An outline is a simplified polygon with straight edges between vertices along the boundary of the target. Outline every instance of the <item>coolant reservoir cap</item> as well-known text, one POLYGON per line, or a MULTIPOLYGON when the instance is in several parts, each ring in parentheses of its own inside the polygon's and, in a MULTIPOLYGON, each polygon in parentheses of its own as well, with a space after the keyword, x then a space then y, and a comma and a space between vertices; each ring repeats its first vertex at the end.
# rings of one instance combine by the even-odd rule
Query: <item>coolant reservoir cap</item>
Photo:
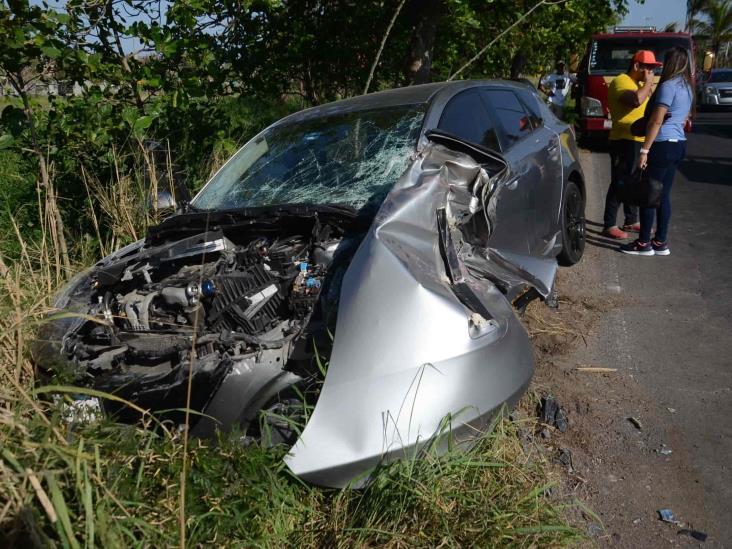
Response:
POLYGON ((203 296, 208 297, 213 297, 216 292, 216 288, 213 280, 209 279, 205 279, 201 284, 201 292, 203 296))

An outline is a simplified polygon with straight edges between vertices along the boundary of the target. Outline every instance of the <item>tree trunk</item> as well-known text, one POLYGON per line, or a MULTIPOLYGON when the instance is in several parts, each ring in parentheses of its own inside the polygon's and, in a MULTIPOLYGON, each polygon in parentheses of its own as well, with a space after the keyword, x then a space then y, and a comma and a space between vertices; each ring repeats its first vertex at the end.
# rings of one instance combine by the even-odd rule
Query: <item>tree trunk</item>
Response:
POLYGON ((434 45, 438 23, 438 18, 442 5, 442 0, 413 1, 411 12, 416 14, 417 19, 412 35, 405 73, 405 77, 408 85, 413 85, 427 83, 431 81, 432 52, 434 45))
POLYGON ((527 62, 527 57, 526 53, 523 49, 519 49, 515 54, 512 60, 510 70, 510 78, 515 80, 524 76, 524 72, 527 62))

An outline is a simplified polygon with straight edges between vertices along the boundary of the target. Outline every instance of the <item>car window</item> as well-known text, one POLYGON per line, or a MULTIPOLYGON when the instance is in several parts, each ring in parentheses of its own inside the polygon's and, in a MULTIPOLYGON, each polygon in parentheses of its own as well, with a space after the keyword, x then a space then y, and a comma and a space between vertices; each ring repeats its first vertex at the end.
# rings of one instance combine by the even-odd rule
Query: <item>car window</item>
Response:
POLYGON ((540 127, 543 123, 543 115, 541 109, 540 100, 532 90, 525 88, 521 88, 517 90, 520 100, 526 110, 528 111, 530 120, 534 129, 540 127))
POLYGON ((516 142, 531 132, 533 128, 528 115, 518 98, 512 91, 508 90, 489 89, 484 92, 489 106, 498 122, 502 140, 506 148, 510 147, 516 142))
POLYGON ((470 142, 498 151, 500 147, 494 124, 480 98, 478 90, 467 90, 454 97, 447 105, 444 110, 438 125, 439 129, 470 142))
POLYGON ((710 76, 708 82, 712 83, 715 82, 732 82, 732 70, 724 70, 720 71, 712 71, 710 76))

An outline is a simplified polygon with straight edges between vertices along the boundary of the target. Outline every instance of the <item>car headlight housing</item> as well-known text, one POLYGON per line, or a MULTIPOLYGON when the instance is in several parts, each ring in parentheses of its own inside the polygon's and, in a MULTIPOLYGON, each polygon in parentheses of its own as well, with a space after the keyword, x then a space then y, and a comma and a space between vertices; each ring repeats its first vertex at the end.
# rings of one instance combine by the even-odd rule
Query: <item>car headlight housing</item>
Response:
POLYGON ((711 95, 716 95, 718 94, 718 90, 714 87, 710 86, 706 86, 708 87, 705 87, 705 93, 711 95))
POLYGON ((602 104, 599 100, 591 97, 582 97, 580 103, 582 115, 588 117, 603 117, 604 115, 602 104))

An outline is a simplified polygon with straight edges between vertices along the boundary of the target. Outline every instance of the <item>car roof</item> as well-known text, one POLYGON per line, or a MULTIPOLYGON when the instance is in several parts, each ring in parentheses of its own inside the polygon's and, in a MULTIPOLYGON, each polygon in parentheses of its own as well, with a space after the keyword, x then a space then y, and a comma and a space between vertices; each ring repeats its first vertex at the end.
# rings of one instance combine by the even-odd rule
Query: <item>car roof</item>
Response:
POLYGON ((448 98, 462 90, 473 87, 491 85, 491 86, 520 87, 526 84, 502 80, 458 80, 460 81, 441 82, 410 86, 371 93, 329 103, 297 112, 280 120, 275 125, 296 123, 312 119, 348 112, 386 108, 408 105, 426 105, 433 102, 437 97, 448 98))

